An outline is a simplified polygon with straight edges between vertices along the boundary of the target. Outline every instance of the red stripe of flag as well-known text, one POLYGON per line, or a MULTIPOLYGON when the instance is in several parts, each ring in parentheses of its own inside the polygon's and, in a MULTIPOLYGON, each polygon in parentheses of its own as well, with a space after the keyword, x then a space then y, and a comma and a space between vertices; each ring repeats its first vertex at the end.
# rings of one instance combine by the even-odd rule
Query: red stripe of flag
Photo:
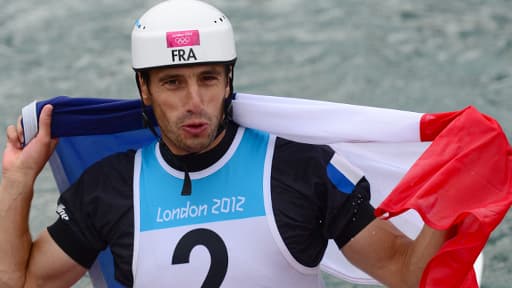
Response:
POLYGON ((472 268, 475 260, 485 245, 491 233, 504 217, 512 204, 512 150, 505 135, 497 121, 479 112, 473 106, 460 111, 424 115, 420 124, 422 141, 433 141, 422 156, 417 160, 398 185, 376 210, 377 217, 386 214, 390 217, 400 214, 409 209, 415 209, 421 216, 424 222, 433 228, 443 230, 451 228, 458 232, 445 243, 428 264, 423 273, 420 287, 477 287, 476 279, 472 268))

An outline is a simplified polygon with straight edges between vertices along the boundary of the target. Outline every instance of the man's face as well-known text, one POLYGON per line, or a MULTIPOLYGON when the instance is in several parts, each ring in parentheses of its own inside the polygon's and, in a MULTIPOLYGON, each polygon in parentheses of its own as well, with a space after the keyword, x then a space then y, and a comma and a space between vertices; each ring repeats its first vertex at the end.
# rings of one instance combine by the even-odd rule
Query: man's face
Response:
POLYGON ((229 85, 223 65, 200 65, 196 66, 173 68, 157 68, 149 71, 149 83, 141 82, 141 90, 144 103, 152 106, 162 133, 162 138, 171 151, 178 155, 203 152, 212 148, 219 142, 221 137, 215 138, 219 124, 223 116, 223 103, 229 92, 229 85))

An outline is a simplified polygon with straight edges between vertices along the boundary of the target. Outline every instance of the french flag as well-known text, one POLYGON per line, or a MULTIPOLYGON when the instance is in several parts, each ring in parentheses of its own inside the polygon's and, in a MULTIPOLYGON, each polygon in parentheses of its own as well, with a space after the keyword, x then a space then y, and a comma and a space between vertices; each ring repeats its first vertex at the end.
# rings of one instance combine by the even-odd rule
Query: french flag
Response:
MULTIPOLYGON (((328 144, 364 173, 372 188, 372 203, 376 208, 376 216, 388 219, 407 235, 415 239, 424 222, 435 229, 453 229, 458 232, 446 242, 428 264, 423 274, 420 287, 477 287, 482 267, 481 252, 490 235, 503 218, 512 204, 512 149, 498 122, 470 106, 459 111, 431 114, 312 100, 238 93, 233 101, 233 120, 242 126, 263 130, 291 140, 315 144, 328 144)), ((60 97, 33 102, 22 109, 26 143, 37 133, 37 117, 45 103, 54 105, 52 135, 60 138, 56 151, 49 161, 60 192, 67 188, 89 165, 110 154, 129 149, 136 149, 153 140, 155 136, 143 126, 140 100, 60 97)), ((321 263, 322 270, 352 283, 377 284, 375 280, 349 263, 331 242, 321 263)), ((114 279, 112 257, 106 250, 100 256, 90 273, 95 287, 121 287, 114 279)), ((148 107, 149 117, 157 123, 148 107)))

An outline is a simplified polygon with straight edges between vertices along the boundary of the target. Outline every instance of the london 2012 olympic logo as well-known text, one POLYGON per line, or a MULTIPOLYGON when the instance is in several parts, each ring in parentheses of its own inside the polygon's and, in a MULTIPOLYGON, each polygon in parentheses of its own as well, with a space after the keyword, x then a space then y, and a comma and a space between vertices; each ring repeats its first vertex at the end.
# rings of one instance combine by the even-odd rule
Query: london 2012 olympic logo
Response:
POLYGON ((191 41, 190 37, 189 37, 183 36, 185 37, 178 37, 174 38, 174 42, 179 45, 185 45, 190 43, 191 41))
POLYGON ((200 35, 198 30, 189 30, 185 31, 176 31, 168 32, 166 33, 167 43, 167 48, 172 48, 188 46, 196 46, 200 45, 200 35))

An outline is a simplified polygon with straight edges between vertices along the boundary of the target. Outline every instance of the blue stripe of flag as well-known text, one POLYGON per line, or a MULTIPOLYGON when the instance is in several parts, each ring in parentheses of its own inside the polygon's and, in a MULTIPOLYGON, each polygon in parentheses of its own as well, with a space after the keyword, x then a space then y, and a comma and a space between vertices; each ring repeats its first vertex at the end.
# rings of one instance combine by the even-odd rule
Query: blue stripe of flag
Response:
POLYGON ((327 175, 328 177, 331 181, 337 188, 339 190, 344 193, 349 194, 354 190, 355 186, 355 184, 353 183, 331 163, 329 163, 327 167, 327 175))

